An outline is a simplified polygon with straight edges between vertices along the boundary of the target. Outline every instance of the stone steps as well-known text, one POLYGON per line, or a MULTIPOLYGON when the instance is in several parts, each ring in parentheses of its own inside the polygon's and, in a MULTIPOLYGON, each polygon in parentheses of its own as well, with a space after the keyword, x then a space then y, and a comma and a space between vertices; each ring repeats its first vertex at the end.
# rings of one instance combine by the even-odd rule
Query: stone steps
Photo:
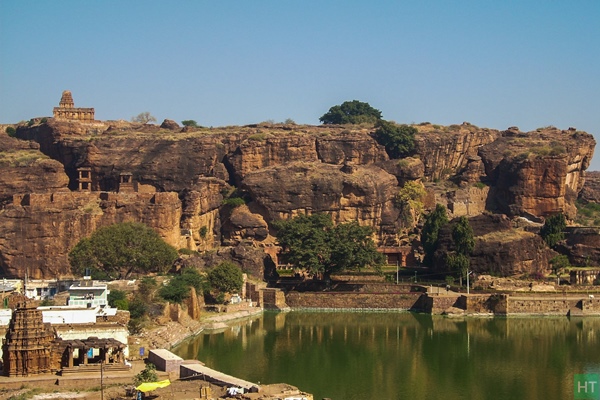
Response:
MULTIPOLYGON (((81 365, 72 367, 66 367, 61 370, 61 375, 63 376, 65 375, 76 374, 94 372, 100 373, 100 364, 89 364, 85 365, 81 365)), ((128 371, 129 371, 129 367, 124 364, 118 363, 120 364, 107 364, 102 366, 103 372, 128 371)))

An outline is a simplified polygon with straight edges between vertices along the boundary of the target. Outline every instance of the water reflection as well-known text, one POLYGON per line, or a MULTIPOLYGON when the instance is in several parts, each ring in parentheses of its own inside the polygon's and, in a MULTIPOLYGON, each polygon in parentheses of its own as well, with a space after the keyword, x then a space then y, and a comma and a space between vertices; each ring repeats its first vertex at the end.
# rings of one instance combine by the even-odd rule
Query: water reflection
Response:
POLYGON ((573 373, 600 373, 600 348, 596 332, 600 327, 600 319, 534 318, 451 318, 409 313, 368 313, 293 312, 289 313, 268 313, 257 319, 245 322, 219 333, 201 335, 179 346, 174 352, 185 358, 196 358, 217 369, 254 382, 288 382, 314 394, 316 399, 329 396, 333 399, 449 399, 564 399, 573 397, 573 373))

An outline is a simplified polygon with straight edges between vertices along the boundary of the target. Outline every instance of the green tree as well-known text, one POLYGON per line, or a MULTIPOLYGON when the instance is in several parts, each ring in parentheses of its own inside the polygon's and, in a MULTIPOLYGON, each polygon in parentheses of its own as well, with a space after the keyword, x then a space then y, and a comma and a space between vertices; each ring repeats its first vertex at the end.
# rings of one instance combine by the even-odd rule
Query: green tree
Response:
POLYGON ((222 293, 236 293, 240 292, 243 284, 243 274, 240 268, 236 265, 230 262, 222 262, 213 269, 208 272, 208 280, 212 288, 217 290, 222 293))
POLYGON ((423 211, 424 203, 426 192, 422 184, 415 181, 407 181, 399 191, 394 200, 395 205, 401 210, 403 219, 406 225, 410 226, 419 221, 421 215, 423 211))
POLYGON ((447 268, 453 271, 458 271, 460 274, 462 284, 462 277, 467 275, 470 264, 470 256, 475 246, 474 234, 467 217, 462 216, 454 226, 452 232, 452 236, 454 244, 455 253, 447 255, 446 264, 447 268))
POLYGON ((147 314, 148 310, 148 305, 143 299, 136 295, 133 300, 129 303, 129 307, 130 315, 131 319, 139 320, 147 314))
POLYGON ((384 263, 384 256, 378 253, 372 238, 372 229, 368 227, 363 227, 354 222, 339 225, 334 227, 330 216, 326 214, 315 214, 308 216, 298 216, 290 220, 276 222, 275 226, 278 230, 277 235, 278 242, 282 247, 282 255, 291 263, 298 268, 303 269, 310 274, 318 277, 327 278, 333 273, 348 270, 358 270, 362 268, 372 267, 378 269, 384 263))
POLYGON ((540 233, 543 239, 550 247, 554 247, 556 244, 564 239, 564 231, 566 227, 566 220, 564 214, 558 213, 547 218, 544 225, 541 229, 540 233))
POLYGON ((377 142, 385 147, 386 151, 390 157, 395 159, 405 157, 413 153, 415 146, 415 136, 418 131, 414 127, 406 125, 400 125, 383 120, 377 122, 377 128, 375 132, 375 138, 377 142))
POLYGON ((118 290, 111 290, 107 297, 108 303, 111 307, 115 307, 119 309, 127 310, 129 309, 127 295, 126 291, 118 290))
POLYGON ((324 124, 352 124, 369 123, 373 124, 381 119, 381 111, 378 110, 372 107, 367 103, 355 100, 351 101, 347 101, 339 105, 331 107, 328 112, 318 119, 324 124))
POLYGON ((378 272, 385 261, 385 256, 378 252, 372 237, 373 232, 372 228, 365 226, 361 226, 356 222, 351 222, 338 225, 332 229, 330 241, 331 251, 328 272, 329 274, 342 271, 359 270, 366 266, 373 266, 378 272))
POLYGON ((142 277, 138 285, 137 295, 143 300, 148 303, 152 302, 156 293, 158 286, 155 277, 146 276, 142 277))
POLYGON ((152 363, 147 363, 143 371, 141 371, 133 378, 135 386, 139 386, 141 383, 150 382, 158 382, 158 376, 156 372, 156 366, 152 363))
POLYGON ((452 237, 454 242, 454 246, 456 253, 466 256, 470 256, 475 246, 475 242, 474 235, 472 228, 467 217, 461 216, 452 231, 452 237))
POLYGON ((461 277, 465 276, 468 271, 470 264, 469 257, 463 254, 457 254, 459 253, 452 254, 450 253, 446 255, 446 264, 447 268, 451 271, 458 271, 461 277))
POLYGON ((16 137, 16 129, 14 127, 10 126, 6 128, 5 132, 6 132, 8 136, 12 137, 16 137))
POLYGON ((199 127, 196 121, 194 120, 184 120, 180 122, 183 124, 181 125, 188 127, 192 127, 196 128, 199 127))
POLYGON ((435 209, 429 213, 426 217, 421 234, 421 240, 425 253, 424 264, 428 265, 432 265, 434 252, 436 251, 438 244, 438 238, 440 229, 446 224, 448 223, 446 208, 440 204, 436 204, 435 209))
POLYGON ((167 285, 161 287, 159 294, 164 300, 176 303, 180 303, 184 300, 189 297, 190 291, 190 287, 194 287, 197 294, 201 294, 208 290, 207 283, 203 277, 195 268, 189 267, 182 270, 180 274, 172 277, 167 285))
POLYGON ((331 251, 328 240, 328 232, 333 226, 332 221, 330 216, 326 214, 314 214, 309 216, 303 215, 298 216, 290 220, 283 220, 275 222, 274 226, 278 231, 276 235, 279 243, 282 248, 282 255, 286 258, 289 263, 314 275, 322 275, 325 271, 325 267, 328 263, 331 256, 331 251))
POLYGON ((129 223, 121 223, 98 229, 88 238, 83 239, 69 252, 69 260, 73 269, 81 274, 88 268, 106 273, 110 278, 127 278, 131 273, 165 272, 171 267, 178 256, 176 249, 168 244, 153 230, 144 224, 128 222, 129 223))
POLYGON ((565 255, 558 255, 554 257, 549 261, 553 272, 557 278, 557 284, 560 284, 560 276, 566 269, 570 267, 570 263, 568 257, 565 255))
POLYGON ((131 122, 146 124, 150 122, 155 122, 157 121, 155 117, 150 114, 150 112, 143 112, 131 118, 131 122))

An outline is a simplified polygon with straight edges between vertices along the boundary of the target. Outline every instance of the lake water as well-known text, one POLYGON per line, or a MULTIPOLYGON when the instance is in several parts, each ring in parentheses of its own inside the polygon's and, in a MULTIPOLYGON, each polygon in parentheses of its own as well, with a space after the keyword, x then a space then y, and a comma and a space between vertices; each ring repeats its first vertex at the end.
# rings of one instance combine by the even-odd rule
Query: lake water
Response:
POLYGON ((453 318, 410 313, 308 312, 293 311, 289 313, 266 313, 257 319, 246 321, 220 332, 199 335, 174 349, 175 353, 186 359, 199 359, 210 367, 249 381, 267 383, 288 383, 314 394, 315 400, 329 397, 334 400, 443 399, 535 399, 556 400, 573 399, 573 374, 600 373, 600 318, 535 317, 483 318, 453 318))

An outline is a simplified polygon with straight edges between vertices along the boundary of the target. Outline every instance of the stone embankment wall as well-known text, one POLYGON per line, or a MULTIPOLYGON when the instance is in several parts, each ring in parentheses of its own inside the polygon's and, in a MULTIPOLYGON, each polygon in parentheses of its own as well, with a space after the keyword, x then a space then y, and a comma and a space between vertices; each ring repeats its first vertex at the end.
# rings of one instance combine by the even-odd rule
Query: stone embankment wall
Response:
POLYGON ((457 298, 446 296, 439 298, 432 296, 424 296, 422 310, 436 314, 442 313, 450 307, 455 307, 463 310, 468 314, 522 315, 600 315, 600 300, 588 295, 561 295, 551 294, 547 295, 537 294, 529 296, 523 295, 514 296, 505 294, 488 294, 486 295, 474 295, 466 296, 462 295, 457 298))
POLYGON ((506 294, 475 294, 467 296, 456 293, 442 294, 425 294, 416 292, 394 293, 331 292, 288 292, 285 296, 286 304, 292 308, 335 309, 370 309, 409 310, 437 314, 453 313, 507 315, 600 315, 600 300, 588 295, 576 295, 562 296, 554 294, 548 295, 542 295, 538 294, 530 296, 523 295, 513 296, 506 294))
POLYGON ((290 292, 286 294, 286 302, 289 307, 294 308, 338 309, 400 309, 405 310, 416 309, 416 305, 421 297, 421 293, 364 293, 316 292, 290 292))

